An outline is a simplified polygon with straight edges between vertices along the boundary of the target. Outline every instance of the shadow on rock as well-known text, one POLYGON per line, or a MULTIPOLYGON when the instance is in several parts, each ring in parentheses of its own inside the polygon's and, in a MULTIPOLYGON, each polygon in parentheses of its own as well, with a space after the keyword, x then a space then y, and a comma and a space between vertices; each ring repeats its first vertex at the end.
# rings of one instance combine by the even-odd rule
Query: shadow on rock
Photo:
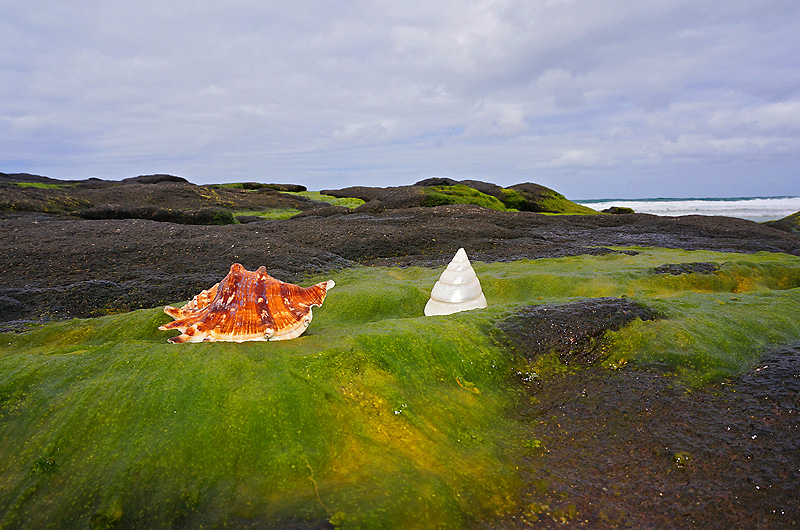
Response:
POLYGON ((657 274, 683 275, 684 274, 712 274, 716 272, 721 268, 719 264, 708 262, 693 262, 691 263, 683 263, 665 264, 652 269, 652 273, 657 274))
POLYGON ((630 300, 615 298, 598 298, 560 304, 553 304, 525 306, 498 324, 499 328, 505 332, 517 349, 530 359, 534 359, 541 355, 556 352, 561 362, 568 365, 573 364, 590 365, 602 360, 604 352, 603 337, 607 331, 620 329, 635 319, 652 320, 658 317, 655 312, 630 300))

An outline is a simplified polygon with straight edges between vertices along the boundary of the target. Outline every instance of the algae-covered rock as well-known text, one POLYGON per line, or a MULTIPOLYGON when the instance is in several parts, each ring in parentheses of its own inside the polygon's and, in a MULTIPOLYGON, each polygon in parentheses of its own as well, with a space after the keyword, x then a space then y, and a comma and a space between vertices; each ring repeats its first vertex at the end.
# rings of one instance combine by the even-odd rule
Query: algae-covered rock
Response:
POLYGON ((541 185, 532 183, 523 183, 505 188, 492 183, 473 180, 467 180, 457 181, 447 178, 436 177, 419 181, 414 185, 433 189, 438 191, 433 193, 429 192, 429 196, 436 194, 438 202, 449 204, 467 203, 478 204, 498 210, 514 210, 547 213, 582 214, 597 214, 595 210, 573 202, 551 189, 541 185), (498 207, 498 204, 482 196, 494 197, 504 208, 498 207), (472 188, 471 194, 466 192, 463 187, 472 188), (440 196, 445 189, 446 200, 440 196), (482 198, 478 199, 477 191, 482 198))
POLYGON ((635 213, 633 209, 628 207, 623 207, 613 206, 602 210, 602 213, 615 214, 613 215, 626 214, 631 214, 635 213))
POLYGON ((422 206, 439 206, 453 204, 474 204, 499 211, 507 211, 506 206, 496 197, 489 195, 469 186, 461 184, 450 186, 434 186, 424 188, 425 200, 422 206))
POLYGON ((22 185, 15 183, 0 183, 0 211, 29 212, 41 212, 53 214, 59 214, 87 208, 93 205, 90 201, 78 196, 69 189, 64 189, 61 185, 46 183, 33 182, 22 185))
POLYGON ((0 183, 28 184, 62 186, 76 183, 81 181, 68 181, 56 179, 45 176, 26 173, 4 173, 0 172, 0 183))
POLYGON ((796 212, 777 221, 768 221, 762 224, 767 226, 791 233, 800 233, 800 212, 796 212))
POLYGON ((532 183, 524 183, 511 186, 507 189, 519 194, 522 198, 518 203, 517 210, 547 213, 580 214, 594 214, 599 213, 592 209, 569 200, 561 194, 551 189, 541 185, 532 183))
POLYGON ((324 206, 305 197, 279 192, 275 188, 301 190, 302 186, 287 185, 255 184, 251 188, 244 185, 195 185, 180 177, 160 174, 135 177, 118 182, 93 179, 82 181, 63 181, 27 175, 0 175, 0 211, 34 211, 55 214, 66 214, 83 210, 82 217, 89 219, 148 219, 186 224, 226 224, 234 222, 233 215, 249 210, 256 213, 276 208, 293 209, 297 212, 324 206), (223 214, 219 209, 230 210, 223 214))
POLYGON ((559 193, 538 184, 526 183, 504 188, 495 184, 474 180, 457 181, 446 177, 435 177, 419 181, 413 185, 383 188, 358 186, 334 190, 323 190, 322 193, 336 197, 357 197, 367 202, 358 211, 374 213, 389 209, 408 208, 418 206, 430 207, 457 204, 474 204, 499 211, 515 210, 548 213, 581 214, 597 214, 595 210, 572 202, 559 193))
POLYGON ((648 308, 629 300, 609 297, 559 304, 536 305, 522 307, 498 325, 512 340, 524 355, 532 359, 551 353, 557 353, 562 364, 593 364, 603 358, 604 346, 603 339, 607 331, 618 330, 635 319, 654 320, 657 316, 655 312, 648 308))
POLYGON ((188 180, 182 177, 166 174, 153 174, 149 175, 142 175, 135 177, 126 178, 121 181, 123 183, 158 184, 162 182, 173 182, 189 184, 188 180))
POLYGON ((108 219, 145 219, 162 222, 169 222, 181 224, 216 225, 231 224, 235 222, 233 214, 230 210, 219 207, 202 208, 195 210, 181 210, 166 208, 160 208, 156 206, 141 206, 135 207, 106 204, 90 208, 77 212, 80 217, 93 220, 108 219))
POLYGON ((271 191, 280 192, 285 192, 298 193, 308 191, 304 185, 272 183, 248 182, 235 182, 237 183, 216 184, 211 186, 216 188, 227 189, 241 189, 250 191, 267 192, 271 191))
MULTIPOLYGON (((422 309, 440 268, 348 267, 331 275, 342 288, 333 290, 305 336, 281 343, 204 343, 181 347, 164 343, 167 333, 156 329, 168 320, 161 307, 92 319, 51 323, 20 334, 3 334, 0 346, 0 524, 3 528, 316 528, 511 528, 532 514, 557 520, 623 508, 646 522, 655 508, 668 515, 662 527, 681 527, 707 506, 680 504, 687 476, 659 472, 661 460, 674 473, 674 455, 685 450, 693 456, 680 471, 700 470, 693 480, 724 475, 727 481, 714 484, 714 492, 763 494, 741 479, 741 467, 710 451, 727 450, 728 441, 746 440, 741 464, 776 485, 797 458, 784 450, 795 438, 796 384, 776 396, 771 389, 796 373, 797 357, 782 356, 780 374, 771 369, 752 383, 764 411, 786 406, 782 423, 727 404, 705 409, 712 419, 723 410, 726 422, 699 417, 685 433, 683 420, 698 412, 677 385, 738 376, 756 364, 765 345, 786 343, 799 337, 800 261, 782 252, 740 255, 676 250, 641 249, 636 253, 473 264, 493 305, 485 310, 425 318, 422 309), (698 261, 723 263, 718 275, 656 275, 649 272, 660 264, 698 261), (509 348, 495 325, 516 310, 523 321, 522 347, 509 348), (695 276, 739 278, 750 290, 733 296, 725 282, 698 287, 695 276), (636 366, 671 370, 677 375, 654 390, 636 366), (548 357, 519 355, 531 340, 543 341, 548 357), (688 434, 713 444, 708 449, 682 446, 688 434), (657 491, 631 469, 660 479, 657 491), (671 493, 669 506, 656 492, 665 485, 671 493), (650 321, 645 306, 665 317, 650 321), (585 366, 608 356, 602 368, 585 366), (665 438, 652 439, 653 424, 665 438), (642 499, 658 499, 643 509, 642 499), (759 462, 746 457, 759 450, 759 462)), ((120 285, 105 281, 73 286, 74 304, 85 304, 85 293, 103 300, 120 296, 120 285)), ((787 481, 755 500, 794 507, 797 489, 787 481)), ((2 302, 12 311, 24 300, 10 291, 2 302)), ((262 236, 263 227, 244 227, 250 234, 262 236)), ((141 221, 152 232, 159 224, 141 221)))
POLYGON ((655 274, 669 274, 673 275, 694 274, 712 274, 721 269, 720 265, 716 263, 700 262, 694 262, 690 263, 663 264, 651 270, 655 274))
POLYGON ((360 206, 355 210, 375 212, 390 209, 410 208, 424 205, 426 198, 423 188, 415 186, 377 187, 355 186, 336 190, 322 190, 320 194, 341 198, 356 198, 362 200, 366 203, 360 206))

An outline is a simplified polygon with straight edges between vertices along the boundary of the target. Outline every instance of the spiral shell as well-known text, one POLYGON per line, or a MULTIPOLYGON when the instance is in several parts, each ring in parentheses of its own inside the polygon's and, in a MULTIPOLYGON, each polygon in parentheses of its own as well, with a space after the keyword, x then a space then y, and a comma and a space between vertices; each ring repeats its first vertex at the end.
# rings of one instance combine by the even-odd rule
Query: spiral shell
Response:
POLYGON ((425 307, 424 312, 426 316, 451 314, 457 312, 487 307, 487 302, 482 292, 481 284, 471 265, 464 249, 460 248, 452 260, 433 287, 430 298, 425 307))

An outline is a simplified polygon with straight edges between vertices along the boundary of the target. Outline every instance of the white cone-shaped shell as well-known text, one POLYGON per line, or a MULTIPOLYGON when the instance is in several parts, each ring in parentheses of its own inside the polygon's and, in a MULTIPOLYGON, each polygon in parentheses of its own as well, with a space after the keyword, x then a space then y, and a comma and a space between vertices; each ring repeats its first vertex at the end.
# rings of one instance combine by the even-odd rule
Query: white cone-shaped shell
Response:
POLYGON ((460 248, 454 257, 432 289, 431 296, 423 311, 426 316, 441 315, 446 315, 462 311, 487 307, 487 302, 482 292, 480 282, 471 265, 464 249, 460 248))

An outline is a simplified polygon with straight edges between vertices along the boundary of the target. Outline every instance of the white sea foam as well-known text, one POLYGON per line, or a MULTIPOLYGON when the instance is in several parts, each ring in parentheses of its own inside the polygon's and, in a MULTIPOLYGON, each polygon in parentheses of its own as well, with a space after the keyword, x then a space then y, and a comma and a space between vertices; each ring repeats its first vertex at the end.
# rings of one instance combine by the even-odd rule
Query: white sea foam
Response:
POLYGON ((760 222, 780 219, 800 210, 800 197, 755 197, 751 198, 731 198, 675 199, 669 198, 647 199, 626 199, 614 200, 610 199, 574 201, 599 211, 613 206, 633 208, 634 212, 668 216, 699 215, 717 215, 741 218, 760 222))

